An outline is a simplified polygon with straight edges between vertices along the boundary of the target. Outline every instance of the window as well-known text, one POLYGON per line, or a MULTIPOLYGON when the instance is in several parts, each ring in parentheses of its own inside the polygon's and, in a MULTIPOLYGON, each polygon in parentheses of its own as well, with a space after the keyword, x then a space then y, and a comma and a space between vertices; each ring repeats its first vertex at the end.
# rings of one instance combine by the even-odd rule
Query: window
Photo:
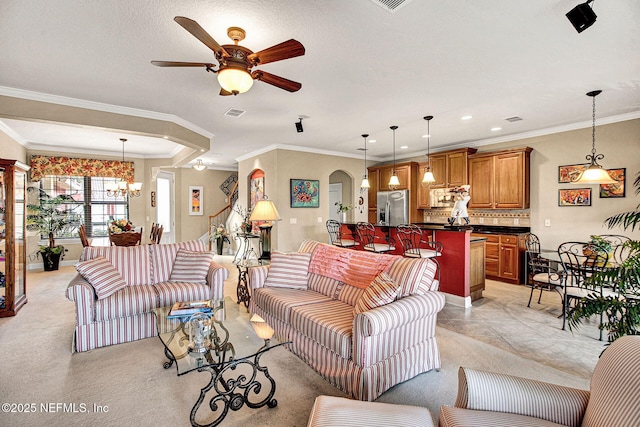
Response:
MULTIPOLYGON (((81 221, 85 226, 88 237, 108 236, 108 222, 118 219, 128 219, 128 197, 118 197, 108 196, 105 187, 108 184, 119 181, 119 178, 112 178, 81 176, 59 176, 49 175, 40 180, 40 188, 52 197, 64 194, 71 196, 76 202, 74 207, 68 203, 67 208, 71 210, 77 215, 81 215, 81 221)), ((78 237, 74 231, 55 238, 78 237)))

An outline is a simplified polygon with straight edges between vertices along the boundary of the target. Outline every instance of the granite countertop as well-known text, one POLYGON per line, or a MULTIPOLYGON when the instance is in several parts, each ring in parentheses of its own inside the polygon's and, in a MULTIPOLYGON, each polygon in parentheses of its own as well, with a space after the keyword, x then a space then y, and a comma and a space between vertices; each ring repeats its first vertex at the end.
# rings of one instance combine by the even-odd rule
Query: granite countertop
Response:
MULTIPOLYGON (((491 234, 526 234, 530 232, 530 227, 518 227, 490 225, 483 225, 475 224, 471 226, 474 233, 491 234)), ((414 223, 424 229, 447 230, 453 230, 440 223, 414 223)), ((453 231, 457 231, 454 228, 453 231)))

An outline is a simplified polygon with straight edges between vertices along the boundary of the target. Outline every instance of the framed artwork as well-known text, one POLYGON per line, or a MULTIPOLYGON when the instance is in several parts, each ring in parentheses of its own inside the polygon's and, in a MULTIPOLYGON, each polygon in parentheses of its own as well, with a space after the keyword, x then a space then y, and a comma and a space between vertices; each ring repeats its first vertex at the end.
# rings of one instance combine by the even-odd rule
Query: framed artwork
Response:
POLYGON ((189 204, 189 215, 203 215, 203 186, 189 186, 190 203, 189 204))
POLYGON ((578 188, 574 189, 559 189, 559 199, 558 206, 591 206, 591 188, 578 188))
POLYGON ((600 198, 625 198, 625 184, 626 168, 620 168, 618 169, 608 169, 606 170, 609 174, 616 182, 615 184, 600 184, 599 193, 600 198))
POLYGON ((297 179, 290 179, 291 207, 294 208, 319 208, 319 180, 297 179))
POLYGON ((563 166, 559 166, 558 183, 569 183, 576 179, 580 174, 582 172, 589 166, 589 162, 584 164, 568 165, 563 166))
POLYGON ((260 170, 254 172, 251 176, 250 181, 250 202, 249 204, 251 212, 258 201, 263 199, 265 194, 264 189, 265 179, 264 172, 260 170))

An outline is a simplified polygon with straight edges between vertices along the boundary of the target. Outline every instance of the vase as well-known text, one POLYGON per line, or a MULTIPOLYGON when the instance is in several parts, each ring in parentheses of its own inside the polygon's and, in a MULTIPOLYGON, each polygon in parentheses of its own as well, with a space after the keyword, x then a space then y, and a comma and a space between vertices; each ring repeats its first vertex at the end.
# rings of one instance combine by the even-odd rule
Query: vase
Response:
POLYGON ((224 240, 223 238, 217 238, 216 241, 216 247, 217 255, 222 255, 223 250, 224 240))
POLYGON ((245 233, 249 234, 253 231, 252 230, 253 227, 251 223, 246 223, 244 226, 245 233))
POLYGON ((57 271, 59 268, 59 264, 62 253, 55 253, 47 251, 48 252, 40 252, 43 260, 44 271, 57 271))
POLYGON ((347 221, 347 212, 341 212, 341 221, 342 223, 346 223, 347 221))

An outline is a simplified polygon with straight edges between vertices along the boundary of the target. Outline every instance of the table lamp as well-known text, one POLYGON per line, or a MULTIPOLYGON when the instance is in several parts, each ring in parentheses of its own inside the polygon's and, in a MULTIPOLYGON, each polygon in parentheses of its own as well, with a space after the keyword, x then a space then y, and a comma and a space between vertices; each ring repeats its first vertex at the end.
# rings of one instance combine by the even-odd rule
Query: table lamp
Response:
POLYGON ((259 225, 262 243, 262 253, 258 260, 270 260, 271 252, 271 236, 272 221, 280 221, 281 219, 276 208, 274 203, 268 199, 266 194, 263 199, 258 201, 252 211, 249 220, 252 221, 265 221, 259 225))

